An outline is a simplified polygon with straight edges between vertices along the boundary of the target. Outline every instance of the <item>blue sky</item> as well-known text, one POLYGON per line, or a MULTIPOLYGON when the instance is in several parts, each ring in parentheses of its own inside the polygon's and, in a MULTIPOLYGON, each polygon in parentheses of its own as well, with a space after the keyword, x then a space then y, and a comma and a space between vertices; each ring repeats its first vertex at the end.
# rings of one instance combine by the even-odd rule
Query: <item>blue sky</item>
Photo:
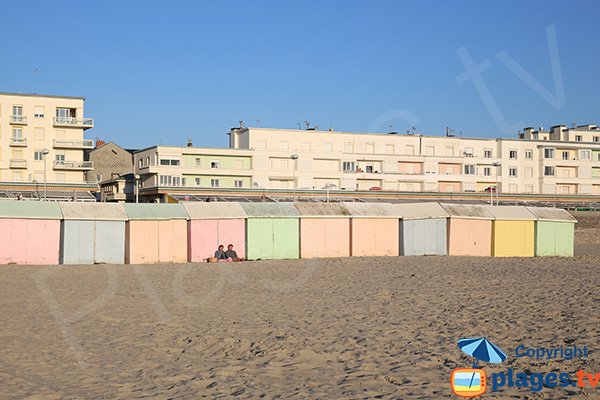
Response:
POLYGON ((340 131, 394 131, 404 132, 414 125, 421 134, 442 134, 448 125, 458 134, 481 137, 514 136, 517 128, 563 124, 600 123, 600 66, 598 14, 600 3, 595 1, 296 1, 25 1, 3 3, 0 42, 3 58, 0 67, 0 91, 85 96, 87 116, 95 118, 95 127, 86 136, 115 141, 125 147, 138 148, 155 144, 183 145, 190 136, 196 146, 226 147, 228 130, 243 119, 247 125, 295 129, 302 120, 340 131), (480 76, 485 88, 475 85, 472 74, 461 80, 466 68, 460 52, 486 68, 480 76))

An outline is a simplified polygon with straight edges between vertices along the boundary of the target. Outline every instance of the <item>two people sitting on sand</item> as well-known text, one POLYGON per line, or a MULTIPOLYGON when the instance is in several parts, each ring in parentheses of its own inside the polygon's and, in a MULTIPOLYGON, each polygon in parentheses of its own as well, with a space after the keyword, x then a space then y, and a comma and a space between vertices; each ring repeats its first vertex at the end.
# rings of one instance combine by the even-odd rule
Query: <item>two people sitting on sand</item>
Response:
POLYGON ((224 251, 224 246, 219 244, 217 251, 215 251, 214 257, 220 262, 225 261, 232 262, 244 261, 244 259, 239 257, 237 253, 233 248, 233 244, 229 244, 227 250, 228 251, 224 251))

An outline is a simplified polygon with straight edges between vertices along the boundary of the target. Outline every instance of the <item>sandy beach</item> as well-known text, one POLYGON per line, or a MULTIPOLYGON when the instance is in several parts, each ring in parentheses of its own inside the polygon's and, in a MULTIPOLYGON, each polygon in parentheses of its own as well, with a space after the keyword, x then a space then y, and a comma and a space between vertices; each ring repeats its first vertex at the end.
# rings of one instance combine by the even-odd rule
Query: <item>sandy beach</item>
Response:
MULTIPOLYGON (((461 337, 486 336, 510 355, 502 365, 483 364, 488 374, 509 369, 534 372, 600 372, 600 319, 597 312, 600 302, 600 233, 598 216, 579 213, 575 258, 521 258, 410 257, 277 261, 265 261, 230 264, 51 266, 0 266, 0 343, 0 399, 86 399, 309 398, 387 399, 398 398, 451 398, 450 373, 454 368, 471 366, 472 360, 457 348, 456 341, 461 337), (588 358, 544 361, 513 357, 518 343, 537 348, 565 345, 588 346, 588 358)), ((599 388, 545 388, 537 394, 526 388, 506 388, 485 394, 484 398, 600 398, 599 388)))

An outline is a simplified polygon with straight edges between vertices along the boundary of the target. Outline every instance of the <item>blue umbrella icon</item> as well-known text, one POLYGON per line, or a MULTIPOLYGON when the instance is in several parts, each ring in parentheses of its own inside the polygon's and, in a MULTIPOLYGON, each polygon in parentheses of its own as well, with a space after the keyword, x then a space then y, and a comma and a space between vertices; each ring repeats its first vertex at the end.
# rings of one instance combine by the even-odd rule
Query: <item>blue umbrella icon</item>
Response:
POLYGON ((465 353, 481 361, 493 363, 500 363, 506 360, 507 356, 504 352, 484 337, 480 338, 465 338, 458 340, 458 347, 465 353))

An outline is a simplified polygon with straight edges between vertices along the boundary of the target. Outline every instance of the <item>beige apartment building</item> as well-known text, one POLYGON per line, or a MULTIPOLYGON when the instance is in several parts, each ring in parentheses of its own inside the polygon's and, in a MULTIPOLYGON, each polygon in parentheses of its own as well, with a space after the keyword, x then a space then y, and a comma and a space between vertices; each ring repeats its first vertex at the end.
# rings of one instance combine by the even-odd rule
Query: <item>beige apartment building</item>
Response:
POLYGON ((41 185, 45 181, 54 186, 75 186, 85 183, 84 172, 92 169, 93 163, 84 160, 84 149, 93 149, 93 140, 84 139, 84 132, 94 126, 93 119, 84 117, 84 98, 76 97, 10 93, 0 93, 0 184, 27 187, 32 184, 41 185))
POLYGON ((155 146, 134 153, 135 172, 141 176, 141 190, 147 193, 153 188, 193 193, 193 188, 237 188, 303 190, 327 189, 354 191, 374 190, 416 192, 483 192, 498 185, 499 191, 507 193, 554 194, 600 194, 600 130, 594 124, 572 128, 557 125, 550 132, 528 128, 515 139, 492 139, 440 136, 358 133, 328 131, 255 128, 235 128, 229 133, 230 149, 211 149, 192 147, 155 146))

